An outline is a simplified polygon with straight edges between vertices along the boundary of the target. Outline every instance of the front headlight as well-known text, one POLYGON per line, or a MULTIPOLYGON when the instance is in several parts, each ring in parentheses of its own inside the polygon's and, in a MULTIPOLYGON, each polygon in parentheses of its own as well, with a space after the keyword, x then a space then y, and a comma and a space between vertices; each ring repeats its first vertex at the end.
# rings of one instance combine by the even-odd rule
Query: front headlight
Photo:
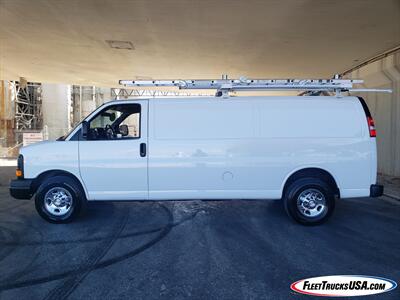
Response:
POLYGON ((22 154, 21 153, 18 157, 17 162, 16 177, 20 179, 24 178, 24 159, 22 154))

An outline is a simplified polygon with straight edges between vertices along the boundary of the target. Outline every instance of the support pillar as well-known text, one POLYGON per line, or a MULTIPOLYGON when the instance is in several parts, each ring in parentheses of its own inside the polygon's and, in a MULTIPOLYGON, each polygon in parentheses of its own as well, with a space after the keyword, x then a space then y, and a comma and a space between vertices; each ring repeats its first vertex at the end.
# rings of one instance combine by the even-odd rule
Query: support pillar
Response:
POLYGON ((62 84, 42 84, 42 100, 43 122, 44 131, 47 131, 48 139, 55 139, 66 134, 70 129, 70 121, 71 113, 70 115, 71 105, 71 86, 62 84))

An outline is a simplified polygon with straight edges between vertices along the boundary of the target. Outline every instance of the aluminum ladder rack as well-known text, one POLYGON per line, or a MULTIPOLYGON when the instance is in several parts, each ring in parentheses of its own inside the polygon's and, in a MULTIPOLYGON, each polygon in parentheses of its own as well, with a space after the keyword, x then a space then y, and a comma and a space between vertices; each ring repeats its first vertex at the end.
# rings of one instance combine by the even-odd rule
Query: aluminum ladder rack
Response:
POLYGON ((217 90, 216 96, 221 96, 228 97, 230 91, 266 91, 270 90, 277 91, 284 91, 291 90, 313 92, 311 91, 328 92, 335 92, 338 97, 341 92, 349 91, 352 92, 384 92, 391 93, 392 91, 388 89, 357 89, 353 88, 353 84, 361 84, 365 81, 356 79, 339 79, 336 74, 334 79, 248 79, 244 77, 237 79, 228 79, 227 76, 223 76, 223 79, 199 80, 120 80, 119 84, 128 87, 176 87, 180 89, 213 89, 217 90))

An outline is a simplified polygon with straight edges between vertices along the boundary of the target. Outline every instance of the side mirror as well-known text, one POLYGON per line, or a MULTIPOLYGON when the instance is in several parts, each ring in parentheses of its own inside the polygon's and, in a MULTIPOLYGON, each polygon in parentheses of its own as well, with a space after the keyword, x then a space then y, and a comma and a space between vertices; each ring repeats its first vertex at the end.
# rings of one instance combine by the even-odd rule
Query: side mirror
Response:
POLYGON ((86 139, 88 138, 89 127, 89 123, 87 121, 83 121, 82 124, 82 137, 86 139))
POLYGON ((119 132, 120 132, 122 136, 127 136, 129 134, 129 130, 127 125, 125 124, 121 125, 119 127, 119 132))

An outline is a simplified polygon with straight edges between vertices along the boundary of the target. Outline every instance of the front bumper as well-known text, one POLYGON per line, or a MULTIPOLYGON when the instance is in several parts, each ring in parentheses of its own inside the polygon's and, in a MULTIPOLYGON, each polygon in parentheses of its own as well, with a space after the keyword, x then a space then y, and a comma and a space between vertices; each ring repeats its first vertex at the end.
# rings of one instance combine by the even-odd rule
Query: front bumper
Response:
POLYGON ((32 185, 33 180, 29 179, 18 179, 16 180, 12 180, 10 184, 10 188, 9 188, 11 196, 17 199, 29 199, 31 198, 33 194, 32 185))
POLYGON ((370 187, 370 197, 379 197, 383 195, 383 191, 384 189, 383 185, 372 184, 370 187))

